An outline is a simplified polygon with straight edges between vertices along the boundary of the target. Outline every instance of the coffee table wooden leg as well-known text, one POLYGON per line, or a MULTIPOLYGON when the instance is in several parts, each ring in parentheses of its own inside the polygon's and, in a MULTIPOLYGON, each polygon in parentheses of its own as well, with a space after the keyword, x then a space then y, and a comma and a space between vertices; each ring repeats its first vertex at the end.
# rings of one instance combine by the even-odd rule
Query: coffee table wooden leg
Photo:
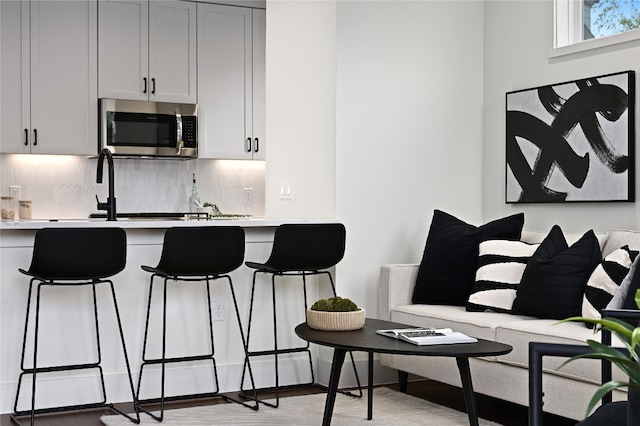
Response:
POLYGON ((332 366, 325 405, 323 420, 323 426, 329 426, 331 423, 331 419, 340 377, 342 366, 345 358, 346 350, 336 349, 334 351, 332 366))
POLYGON ((463 389, 465 404, 467 410, 470 426, 478 426, 478 421, 477 412, 471 377, 468 357, 457 357, 456 359, 461 378, 463 389))

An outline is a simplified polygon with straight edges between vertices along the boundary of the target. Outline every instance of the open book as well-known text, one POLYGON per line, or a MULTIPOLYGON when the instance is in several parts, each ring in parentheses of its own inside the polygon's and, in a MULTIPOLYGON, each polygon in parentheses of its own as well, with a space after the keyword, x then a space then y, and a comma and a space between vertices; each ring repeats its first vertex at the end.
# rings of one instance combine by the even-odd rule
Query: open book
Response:
POLYGON ((377 330, 376 333, 385 336, 408 342, 417 345, 430 345, 447 344, 470 343, 476 343, 477 339, 459 332, 455 332, 448 328, 437 329, 429 328, 405 328, 403 329, 397 329, 377 330))

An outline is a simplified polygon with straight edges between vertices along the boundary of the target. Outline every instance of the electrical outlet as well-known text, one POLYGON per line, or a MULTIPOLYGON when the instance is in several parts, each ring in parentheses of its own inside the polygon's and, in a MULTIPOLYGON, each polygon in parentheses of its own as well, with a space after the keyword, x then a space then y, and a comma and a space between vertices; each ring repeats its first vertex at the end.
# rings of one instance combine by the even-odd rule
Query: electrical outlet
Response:
POLYGON ((253 200, 253 188, 244 188, 243 192, 244 198, 244 202, 247 203, 251 203, 253 200))
POLYGON ((213 321, 224 321, 225 317, 225 302, 224 298, 220 298, 212 300, 212 313, 213 321))
POLYGON ((16 185, 11 185, 10 188, 10 196, 14 198, 16 200, 20 200, 21 198, 21 187, 16 185))

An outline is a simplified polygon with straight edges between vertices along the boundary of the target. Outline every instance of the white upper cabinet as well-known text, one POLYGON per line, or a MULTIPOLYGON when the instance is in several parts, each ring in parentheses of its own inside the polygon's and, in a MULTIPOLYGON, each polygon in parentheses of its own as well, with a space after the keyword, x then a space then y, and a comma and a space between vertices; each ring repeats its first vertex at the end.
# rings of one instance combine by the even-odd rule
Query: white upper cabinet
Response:
POLYGON ((173 102, 196 103, 197 99, 196 84, 196 18, 197 8, 196 3, 184 1, 150 0, 99 0, 98 16, 99 20, 99 71, 98 94, 99 98, 108 98, 173 102))
POLYGON ((266 145, 264 135, 265 81, 265 35, 266 15, 264 10, 220 5, 198 4, 198 89, 199 111, 199 156, 205 158, 232 159, 264 159, 266 145))
POLYGON ((252 49, 253 69, 252 102, 253 111, 252 116, 251 133, 254 137, 253 154, 253 159, 265 160, 265 131, 266 81, 265 60, 266 44, 265 40, 266 28, 266 10, 260 9, 253 9, 253 38, 252 49))
POLYGON ((1 0, 0 5, 0 42, 1 67, 0 74, 0 152, 6 153, 74 154, 89 155, 97 153, 97 9, 95 1, 27 1, 1 0))

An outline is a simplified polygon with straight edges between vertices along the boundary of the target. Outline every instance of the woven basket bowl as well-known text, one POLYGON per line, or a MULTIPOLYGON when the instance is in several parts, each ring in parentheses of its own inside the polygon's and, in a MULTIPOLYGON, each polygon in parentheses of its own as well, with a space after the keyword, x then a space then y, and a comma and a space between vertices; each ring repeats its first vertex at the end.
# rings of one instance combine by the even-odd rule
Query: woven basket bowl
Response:
POLYGON ((310 328, 325 331, 347 331, 356 330, 362 328, 365 322, 365 310, 362 308, 356 311, 344 312, 336 312, 318 311, 307 309, 307 323, 310 328))

